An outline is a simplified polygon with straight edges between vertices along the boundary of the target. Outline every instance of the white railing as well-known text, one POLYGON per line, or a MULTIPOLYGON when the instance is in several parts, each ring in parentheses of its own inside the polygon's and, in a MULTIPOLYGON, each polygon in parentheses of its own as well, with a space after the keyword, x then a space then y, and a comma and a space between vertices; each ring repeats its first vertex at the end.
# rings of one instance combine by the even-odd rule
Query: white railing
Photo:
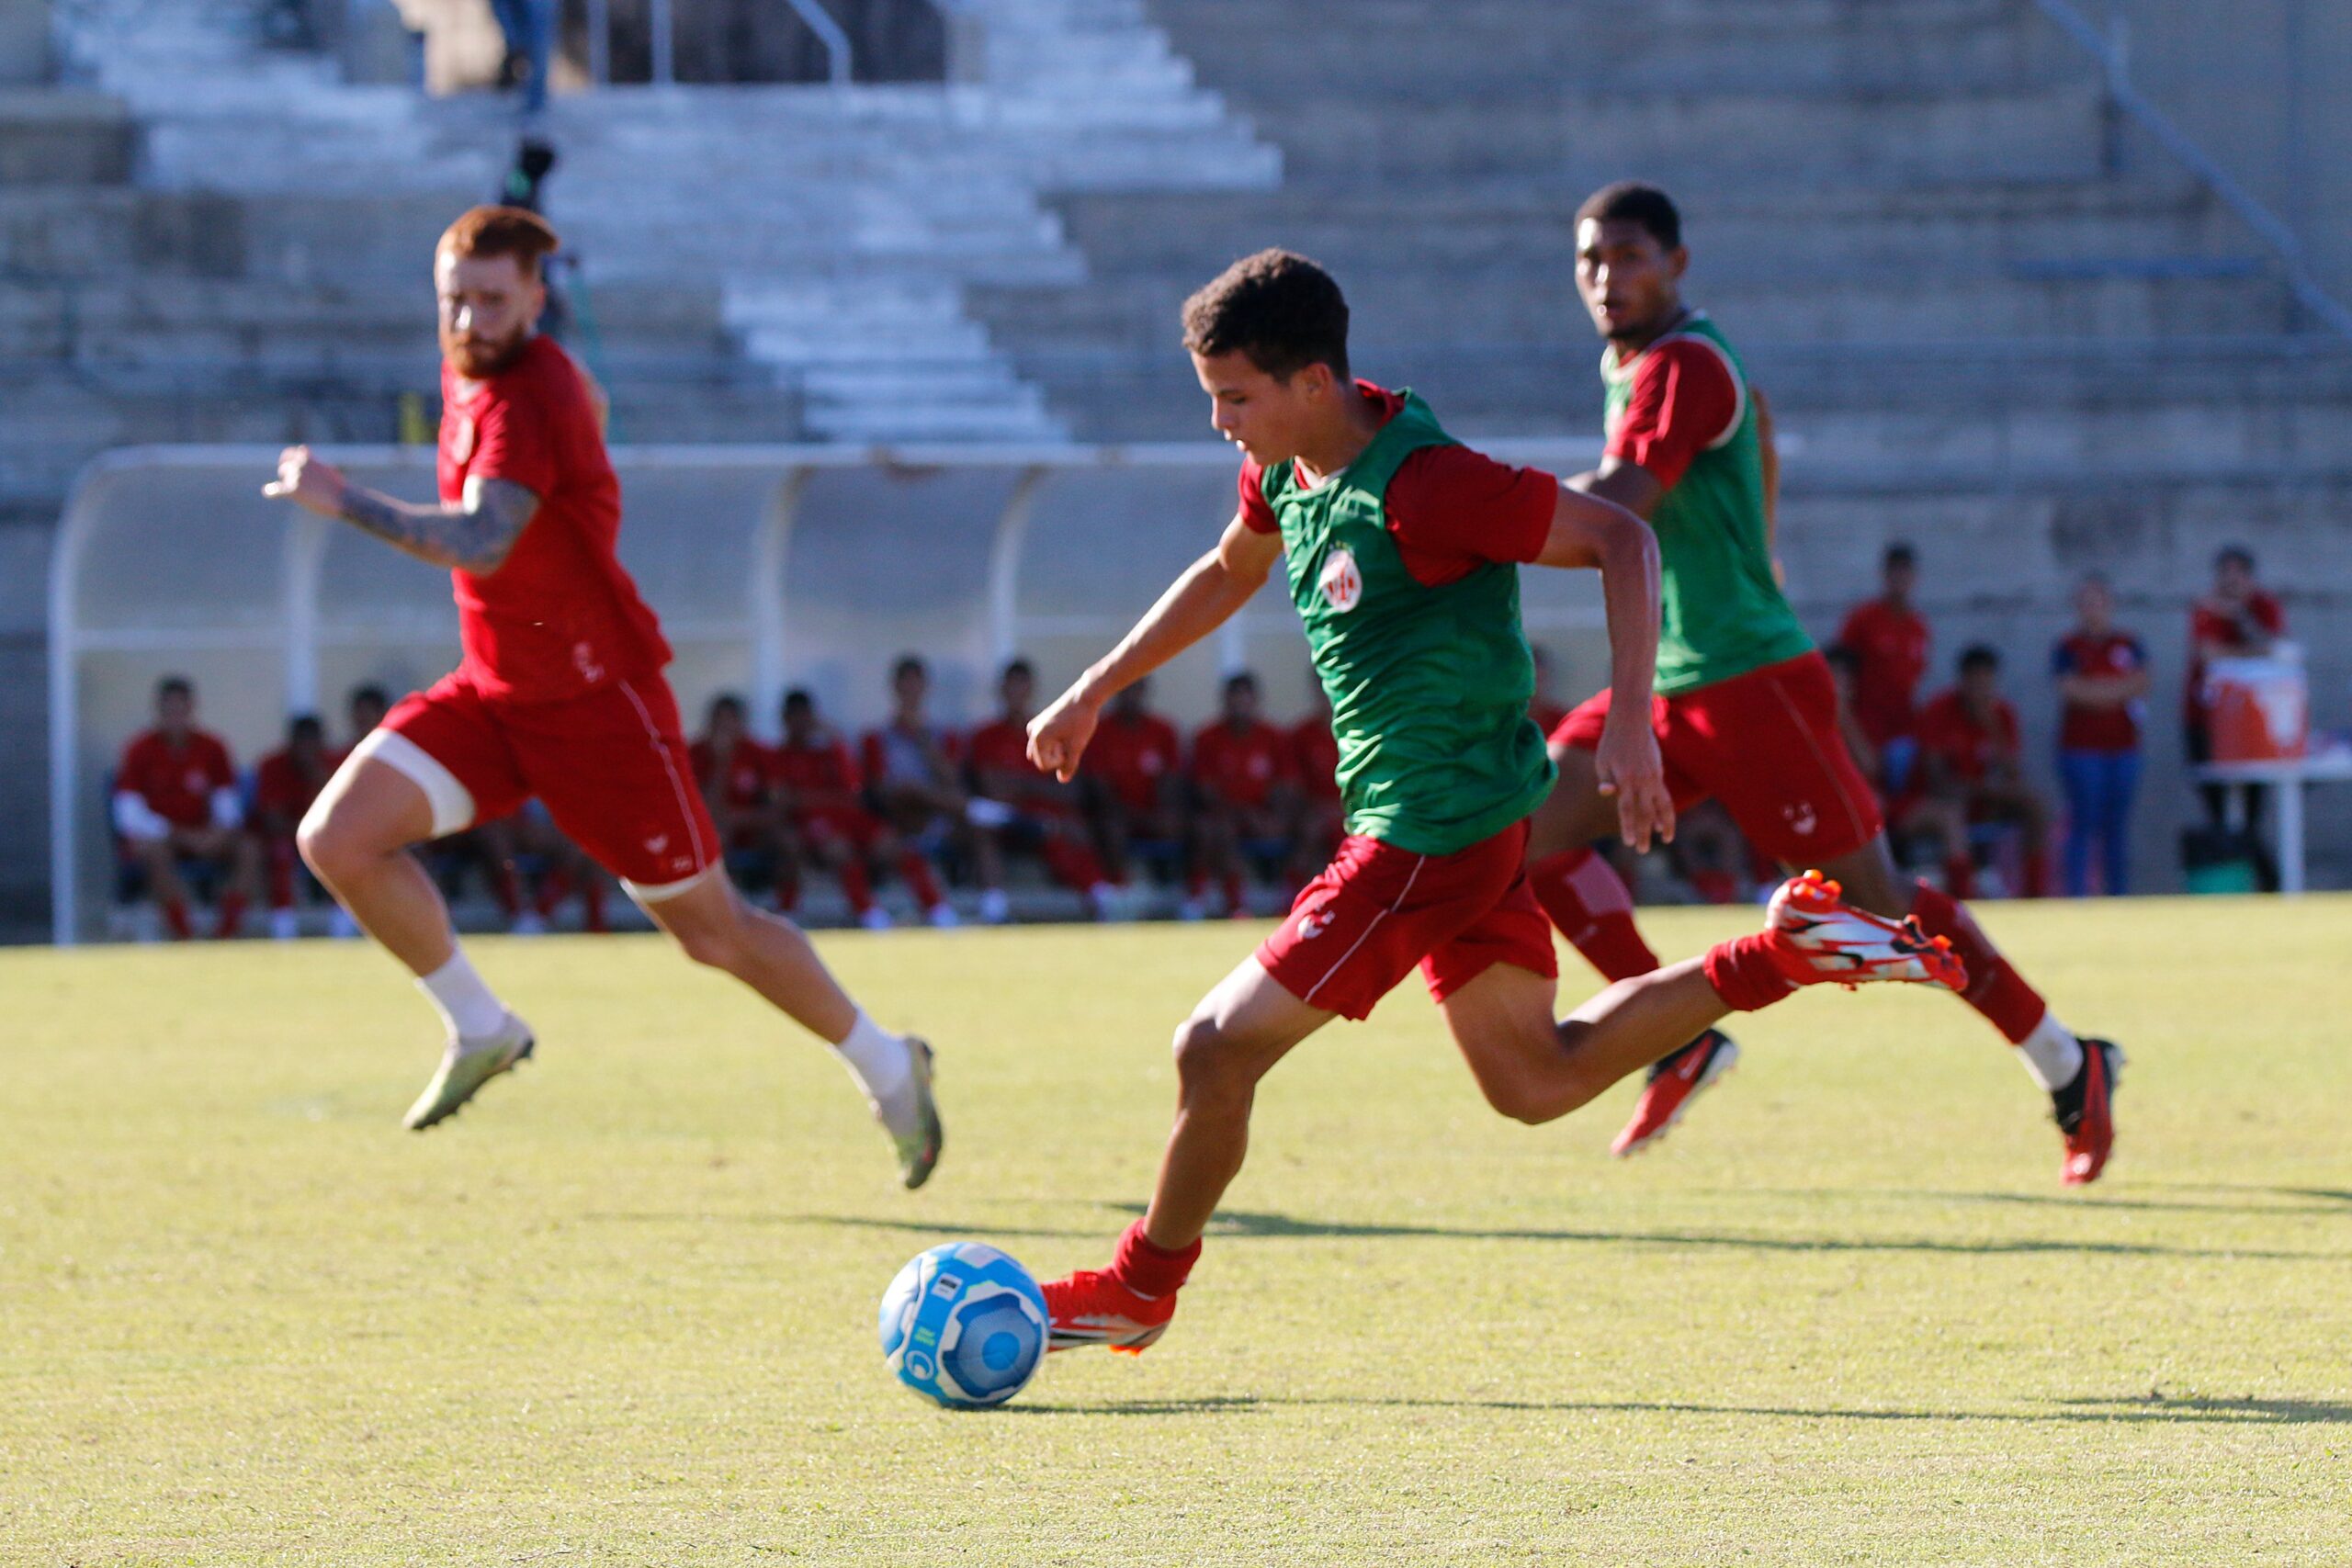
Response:
MULTIPOLYGON (((928 0, 941 17, 944 31, 945 79, 952 83, 981 80, 985 72, 984 14, 977 0, 928 0)), ((826 52, 828 84, 838 88, 850 85, 854 75, 854 50, 848 33, 819 0, 784 0, 818 39, 826 52)), ((665 85, 675 82, 673 0, 648 0, 651 83, 665 85)), ((598 86, 610 84, 610 0, 587 0, 588 73, 598 86)))

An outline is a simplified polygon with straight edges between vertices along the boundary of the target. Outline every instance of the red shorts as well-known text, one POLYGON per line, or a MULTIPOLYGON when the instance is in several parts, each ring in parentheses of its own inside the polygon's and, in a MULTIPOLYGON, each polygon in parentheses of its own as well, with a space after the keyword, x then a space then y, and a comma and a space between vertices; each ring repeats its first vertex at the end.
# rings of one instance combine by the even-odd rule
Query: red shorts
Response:
POLYGON ((1433 998, 1441 1002, 1497 963, 1510 964, 1550 978, 1558 974, 1550 925, 1522 874, 1529 828, 1524 822, 1450 856, 1422 856, 1358 834, 1344 839, 1332 863, 1301 892, 1287 918, 1256 953, 1261 966, 1286 990, 1315 1006, 1357 1021, 1367 1017, 1376 1003, 1418 964, 1433 998))
MULTIPOLYGON (((1696 689, 1653 699, 1653 722, 1678 813, 1711 796, 1721 802, 1752 846, 1779 863, 1813 865, 1857 851, 1879 836, 1883 825, 1875 793, 1850 758, 1838 728, 1835 681, 1823 657, 1816 651, 1696 689)), ((1553 746, 1595 750, 1611 701, 1606 690, 1573 709, 1550 736, 1553 746)))
POLYGON ((842 842, 863 854, 870 852, 884 825, 869 812, 854 807, 831 807, 808 809, 794 814, 794 824, 811 842, 842 842))
POLYGON ((513 704, 487 697, 455 671, 399 703, 360 750, 413 778, 432 801, 435 837, 508 814, 534 795, 543 802, 559 828, 640 898, 660 899, 701 876, 718 858, 718 836, 693 775, 673 696, 660 676, 624 681, 579 697, 544 704, 513 704))

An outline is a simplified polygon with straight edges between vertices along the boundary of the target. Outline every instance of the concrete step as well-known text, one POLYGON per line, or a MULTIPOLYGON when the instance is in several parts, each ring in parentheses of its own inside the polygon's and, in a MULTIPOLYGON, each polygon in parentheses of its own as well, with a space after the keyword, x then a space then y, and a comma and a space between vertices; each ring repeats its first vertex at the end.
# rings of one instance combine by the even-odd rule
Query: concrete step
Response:
POLYGON ((119 185, 130 179, 138 145, 138 129, 122 100, 110 95, 82 90, 40 88, 37 89, 0 89, 0 186, 119 185))

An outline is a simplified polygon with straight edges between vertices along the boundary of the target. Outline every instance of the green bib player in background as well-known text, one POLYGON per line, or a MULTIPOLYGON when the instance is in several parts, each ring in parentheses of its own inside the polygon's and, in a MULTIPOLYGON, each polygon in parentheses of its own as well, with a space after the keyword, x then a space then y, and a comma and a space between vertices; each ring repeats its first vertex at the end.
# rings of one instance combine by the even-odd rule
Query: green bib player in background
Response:
MULTIPOLYGON (((1657 696, 1648 705, 1678 811, 1715 797, 1754 847, 1787 867, 1819 867, 1858 907, 1892 919, 1908 917, 1953 945, 1972 976, 1964 998, 2000 1030, 2050 1099, 2066 1145, 2061 1179, 2073 1186, 2097 1180, 2113 1145, 2111 1094, 2123 1055, 2111 1043, 2075 1037, 1951 897, 1899 874, 1887 844, 1878 796, 1842 741, 1834 677, 1780 588, 1771 553, 1778 471, 1767 408, 1722 330, 1681 299, 1679 283, 1689 261, 1675 205, 1656 187, 1628 182, 1600 190, 1578 209, 1576 262, 1578 290, 1603 340, 1608 443, 1600 468, 1567 482, 1645 517, 1656 535, 1664 571, 1657 696)), ((1555 925, 1604 976, 1615 981, 1655 970, 1657 961, 1634 925, 1631 898, 1618 874, 1590 846, 1616 829, 1599 753, 1622 698, 1611 689, 1570 712, 1549 739, 1561 780, 1532 834, 1530 882, 1555 925)), ((1628 1155, 1666 1134, 1693 1098, 1737 1059, 1734 1043, 1712 1028, 1660 1064, 1612 1152, 1628 1155)))
POLYGON ((1218 432, 1244 451, 1237 511, 1219 541, 1171 586, 1126 637, 1030 725, 1031 761, 1069 780, 1111 696, 1216 629, 1281 567, 1332 714, 1348 836, 1272 936, 1207 996, 1174 1036, 1181 1101, 1148 1213, 1121 1237, 1110 1269, 1080 1272, 1045 1286, 1055 1349, 1094 1344, 1138 1351, 1163 1334, 1216 1207, 1242 1164, 1257 1083, 1294 1046, 1339 1016, 1358 1020, 1418 965, 1469 1069, 1498 1111, 1531 1124, 1557 1118, 1736 1011, 1764 1006, 1815 980, 1960 983, 1960 966, 1914 929, 1843 909, 1814 881, 1784 887, 1763 931, 1614 987, 1559 1021, 1552 932, 1522 874, 1530 814, 1549 794, 1554 770, 1526 710, 1534 682, 1518 605, 1521 563, 1600 570, 1619 720, 1603 722, 1589 764, 1611 800, 1611 829, 1638 847, 1673 829, 1659 750, 1647 723, 1659 629, 1657 551, 1648 528, 1622 507, 1461 447, 1419 398, 1351 378, 1347 350, 1348 309, 1336 283, 1304 257, 1272 250, 1239 261, 1186 304, 1184 337, 1218 432))

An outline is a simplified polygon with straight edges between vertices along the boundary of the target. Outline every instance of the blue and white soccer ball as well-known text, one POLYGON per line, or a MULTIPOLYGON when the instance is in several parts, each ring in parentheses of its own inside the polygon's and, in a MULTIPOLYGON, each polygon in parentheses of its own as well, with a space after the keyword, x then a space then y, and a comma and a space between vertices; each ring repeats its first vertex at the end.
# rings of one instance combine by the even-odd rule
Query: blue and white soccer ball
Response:
POLYGON ((956 1408, 981 1408, 1002 1404, 1026 1385, 1046 1351, 1049 1323, 1045 1299, 1035 1280, 1019 1262, 996 1248, 975 1243, 951 1243, 931 1247, 910 1260, 893 1280, 881 1301, 877 1331, 888 1366, 903 1384, 942 1405, 956 1408))

